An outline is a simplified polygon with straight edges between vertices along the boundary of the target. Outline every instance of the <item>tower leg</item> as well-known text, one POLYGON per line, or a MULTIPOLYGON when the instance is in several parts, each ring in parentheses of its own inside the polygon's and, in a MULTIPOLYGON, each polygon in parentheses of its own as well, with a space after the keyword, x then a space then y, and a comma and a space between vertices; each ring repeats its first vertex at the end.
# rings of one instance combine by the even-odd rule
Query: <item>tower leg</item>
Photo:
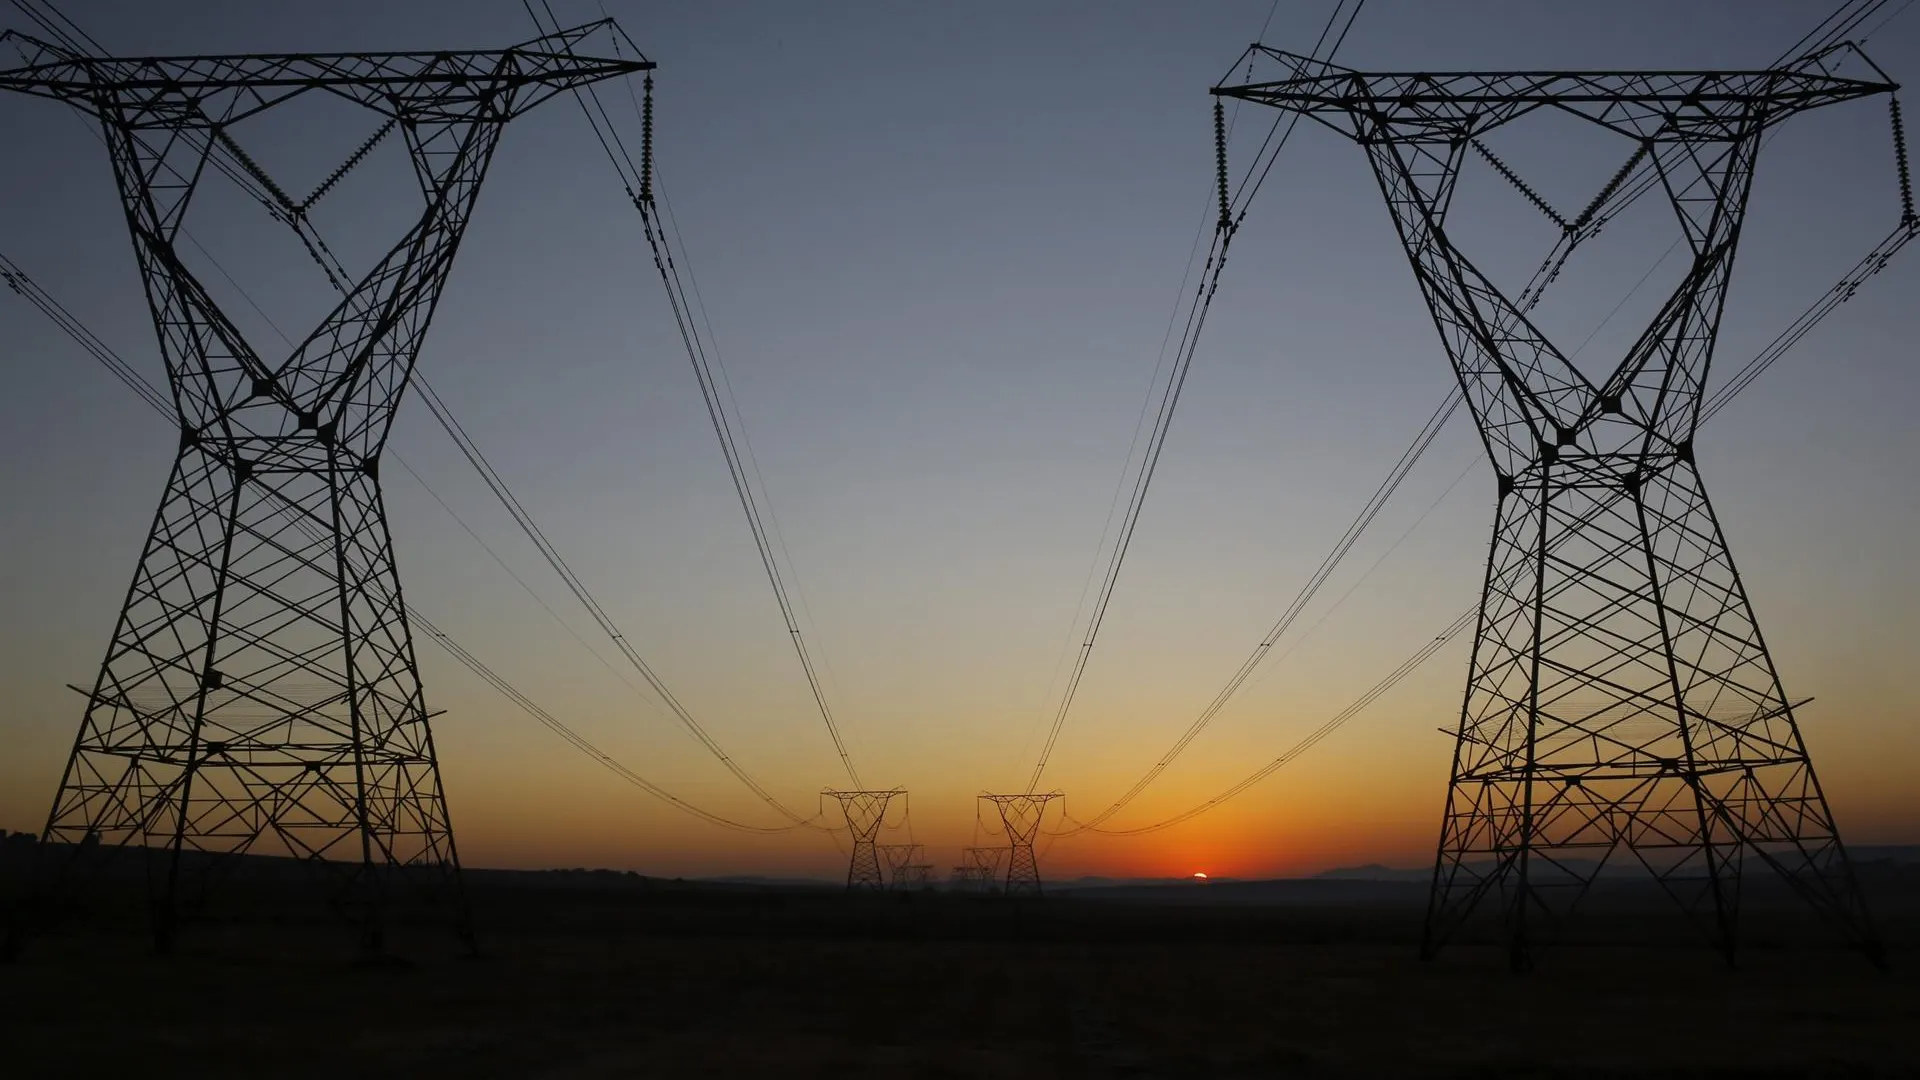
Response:
POLYGON ((1006 895, 1042 895, 1043 891, 1034 844, 1043 821, 1047 804, 1063 796, 1056 792, 1043 794, 985 795, 980 797, 993 802, 1000 815, 1008 842, 1008 864, 1005 886, 1006 895))
POLYGON ((846 887, 848 891, 880 891, 886 889, 886 878, 882 868, 877 840, 885 821, 888 806, 894 797, 903 794, 900 789, 852 791, 839 791, 828 789, 822 795, 834 798, 840 803, 852 842, 852 848, 846 887))
POLYGON ((848 891, 879 890, 884 889, 884 877, 880 864, 875 841, 870 837, 865 839, 855 838, 847 882, 848 891))
POLYGON ((1024 842, 1017 840, 1010 845, 1008 874, 1005 885, 1006 895, 1043 895, 1043 890, 1033 844, 1030 839, 1024 842))
POLYGON ((471 936, 447 814, 377 479, 370 469, 323 465, 335 456, 321 440, 190 441, 181 450, 85 713, 44 833, 48 844, 141 850, 146 866, 155 947, 169 949, 206 879, 251 854, 289 857, 329 868, 335 876, 331 902, 357 925, 363 949, 382 950, 392 878, 451 904, 455 923, 471 936))
POLYGON ((1877 954, 1877 939, 1812 764, 1692 461, 1676 457, 1647 473, 1644 460, 1571 462, 1516 481, 1501 502, 1442 829, 1423 951, 1431 956, 1490 892, 1501 894, 1505 938, 1515 967, 1528 967, 1539 937, 1548 936, 1620 853, 1639 862, 1731 964, 1735 956, 1745 856, 1758 858, 1862 950, 1877 954))

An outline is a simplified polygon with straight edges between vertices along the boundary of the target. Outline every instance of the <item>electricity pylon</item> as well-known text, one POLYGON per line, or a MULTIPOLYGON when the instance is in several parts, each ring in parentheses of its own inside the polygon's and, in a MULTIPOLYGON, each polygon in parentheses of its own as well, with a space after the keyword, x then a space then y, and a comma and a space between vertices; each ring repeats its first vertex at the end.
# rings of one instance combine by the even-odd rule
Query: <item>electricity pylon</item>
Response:
POLYGON ((575 55, 576 45, 619 32, 606 20, 494 52, 335 55, 263 55, 125 59, 86 56, 15 33, 3 37, 24 52, 24 65, 0 71, 0 88, 61 100, 97 118, 107 146, 177 410, 179 449, 49 815, 43 848, 144 847, 156 946, 167 949, 175 937, 187 876, 204 875, 246 853, 293 856, 336 872, 335 906, 357 924, 363 948, 382 949, 389 894, 404 883, 441 902, 464 938, 472 939, 455 846, 388 528, 379 467, 382 450, 504 124, 567 89, 652 68, 648 61, 575 55), (215 174, 231 178, 299 234, 343 297, 284 360, 265 357, 212 298, 174 244, 203 180, 215 174), (402 140, 423 204, 407 233, 358 281, 342 281, 321 256, 308 211, 385 138, 402 140), (241 145, 276 107, 313 92, 364 107, 371 136, 310 194, 296 202, 241 145))
POLYGON ((850 891, 883 891, 887 884, 878 853, 876 839, 885 819, 888 805, 893 798, 904 795, 904 789, 842 791, 829 789, 822 793, 840 802, 852 841, 852 850, 846 888, 850 891))
POLYGON ((965 891, 988 892, 994 888, 1002 849, 998 848, 973 846, 962 849, 963 865, 955 868, 954 879, 957 886, 965 891))
POLYGON ((887 890, 898 891, 910 888, 914 875, 912 868, 924 845, 917 843, 878 845, 878 851, 885 864, 887 876, 887 890))
POLYGON ((1008 862, 1004 888, 1007 895, 1042 895, 1042 885, 1034 849, 1034 839, 1039 831, 1048 803, 1064 796, 1059 791, 1041 794, 984 794, 977 797, 995 804, 1008 840, 1008 862))
POLYGON ((1281 78, 1214 89, 1214 93, 1302 114, 1358 142, 1365 151, 1497 475, 1498 506, 1422 946, 1431 957, 1489 894, 1498 893, 1512 965, 1530 967, 1542 920, 1551 931, 1617 853, 1627 850, 1732 960, 1745 855, 1759 859, 1855 944, 1877 957, 1879 945, 1800 732, 1695 466, 1695 431, 1757 153, 1768 128, 1795 112, 1895 90, 1888 81, 1835 77, 1831 50, 1774 70, 1713 72, 1364 73, 1256 46, 1255 55, 1280 63, 1281 78), (1692 262, 1650 324, 1604 381, 1594 383, 1530 322, 1525 304, 1502 293, 1455 245, 1445 226, 1457 178, 1470 153, 1484 159, 1561 230, 1558 259, 1599 229, 1623 183, 1665 192, 1692 262), (1596 124, 1627 139, 1632 154, 1580 215, 1559 214, 1481 141, 1509 121, 1539 110, 1596 124))

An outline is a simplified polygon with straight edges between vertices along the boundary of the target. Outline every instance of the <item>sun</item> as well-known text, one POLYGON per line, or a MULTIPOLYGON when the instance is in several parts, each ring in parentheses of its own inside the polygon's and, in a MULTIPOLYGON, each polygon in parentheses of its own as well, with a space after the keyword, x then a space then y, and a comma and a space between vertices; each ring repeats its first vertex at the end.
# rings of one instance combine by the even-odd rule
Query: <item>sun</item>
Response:
POLYGON ((1192 874, 1192 880, 1207 880, 1209 876, 1206 872, 1196 872, 1192 874))

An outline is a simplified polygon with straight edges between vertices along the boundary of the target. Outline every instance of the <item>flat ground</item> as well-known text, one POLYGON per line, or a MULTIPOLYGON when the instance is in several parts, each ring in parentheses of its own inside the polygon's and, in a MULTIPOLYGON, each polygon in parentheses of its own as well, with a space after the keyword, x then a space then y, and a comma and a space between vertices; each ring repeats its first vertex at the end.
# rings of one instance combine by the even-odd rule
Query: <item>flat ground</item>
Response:
MULTIPOLYGON (((461 960, 443 935, 422 927, 396 930, 395 946, 410 962, 381 969, 355 966, 347 933, 322 921, 254 919, 194 930, 172 956, 155 956, 133 929, 48 932, 0 976, 0 1073, 10 1076, 117 1074, 288 1076, 731 1076, 1124 1077, 1684 1075, 1920 1076, 1920 954, 1909 947, 1920 919, 1911 883, 1879 881, 1873 898, 1896 946, 1892 974, 1877 973, 1856 955, 1760 940, 1734 971, 1697 947, 1570 946, 1548 953, 1534 974, 1513 976, 1493 948, 1462 946, 1425 965, 1412 955, 1420 911, 1414 894, 1331 888, 1282 903, 1165 903, 1054 897, 1035 903, 928 894, 851 897, 829 893, 555 880, 538 886, 475 874, 471 888, 485 937, 482 958, 461 960)), ((1614 921, 1629 932, 1649 915, 1614 921)))

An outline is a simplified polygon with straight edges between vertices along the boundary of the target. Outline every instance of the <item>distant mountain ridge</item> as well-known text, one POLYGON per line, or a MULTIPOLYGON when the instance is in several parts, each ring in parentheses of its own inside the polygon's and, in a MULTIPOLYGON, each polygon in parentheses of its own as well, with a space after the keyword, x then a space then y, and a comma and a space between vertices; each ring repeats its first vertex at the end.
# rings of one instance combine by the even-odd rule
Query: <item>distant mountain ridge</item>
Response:
POLYGON ((690 880, 706 883, 756 886, 787 889, 838 888, 844 887, 844 881, 809 877, 785 877, 739 874, 695 878, 690 880))
MULTIPOLYGON (((1432 866, 1394 867, 1375 862, 1355 866, 1335 867, 1300 877, 1261 879, 1169 877, 1116 878, 1093 875, 1042 882, 1048 892, 1098 893, 1131 890, 1204 890, 1211 886, 1229 886, 1221 892, 1258 892, 1288 883, 1368 883, 1397 886, 1428 881, 1432 866)), ((637 871, 602 868, 489 868, 469 865, 465 872, 483 877, 534 884, 564 885, 586 883, 624 887, 646 887, 650 882, 766 889, 843 889, 844 878, 739 874, 670 878, 637 871)), ((1851 845, 1847 852, 1855 864, 1906 867, 1920 866, 1920 844, 1851 845)), ((31 857, 38 842, 33 833, 0 829, 0 867, 31 857)), ((1641 867, 1629 857, 1611 861, 1601 876, 1608 879, 1645 876, 1641 867)), ((245 861, 265 865, 294 862, 281 856, 247 855, 245 861)), ((1563 866, 1580 867, 1582 862, 1563 860, 1563 866)), ((934 881, 934 888, 944 887, 944 882, 934 881)), ((1765 870, 1756 863, 1749 869, 1765 870)))
POLYGON ((1388 867, 1378 863, 1369 863, 1361 866, 1333 868, 1310 876, 1315 880, 1404 881, 1427 878, 1431 873, 1431 868, 1410 869, 1388 867))
MULTIPOLYGON (((1050 891, 1087 891, 1234 885, 1263 885, 1272 882, 1299 881, 1402 883, 1425 882, 1431 878, 1432 866, 1394 867, 1375 862, 1352 866, 1332 868, 1301 877, 1266 879, 1167 877, 1120 878, 1092 875, 1069 879, 1043 881, 1043 887, 1050 891)), ((738 874, 688 879, 718 884, 748 885, 772 888, 839 888, 841 881, 806 877, 784 877, 738 874)), ((1854 862, 1920 865, 1920 844, 1901 845, 1865 845, 1847 849, 1854 862)), ((1644 871, 1636 861, 1615 859, 1601 872, 1604 878, 1643 876, 1644 871)), ((1584 869, 1592 867, 1593 860, 1562 860, 1563 865, 1584 869)))
MULTIPOLYGON (((1389 867, 1378 863, 1369 863, 1360 866, 1332 868, 1310 876, 1312 880, 1387 881, 1427 880, 1432 874, 1431 866, 1412 868, 1389 867)), ((1920 864, 1920 845, 1867 845, 1848 848, 1851 861, 1866 863, 1920 864)), ((1636 862, 1614 859, 1603 871, 1603 876, 1640 876, 1644 871, 1636 862)), ((1591 868, 1594 860, 1561 860, 1562 864, 1571 867, 1591 868)))

